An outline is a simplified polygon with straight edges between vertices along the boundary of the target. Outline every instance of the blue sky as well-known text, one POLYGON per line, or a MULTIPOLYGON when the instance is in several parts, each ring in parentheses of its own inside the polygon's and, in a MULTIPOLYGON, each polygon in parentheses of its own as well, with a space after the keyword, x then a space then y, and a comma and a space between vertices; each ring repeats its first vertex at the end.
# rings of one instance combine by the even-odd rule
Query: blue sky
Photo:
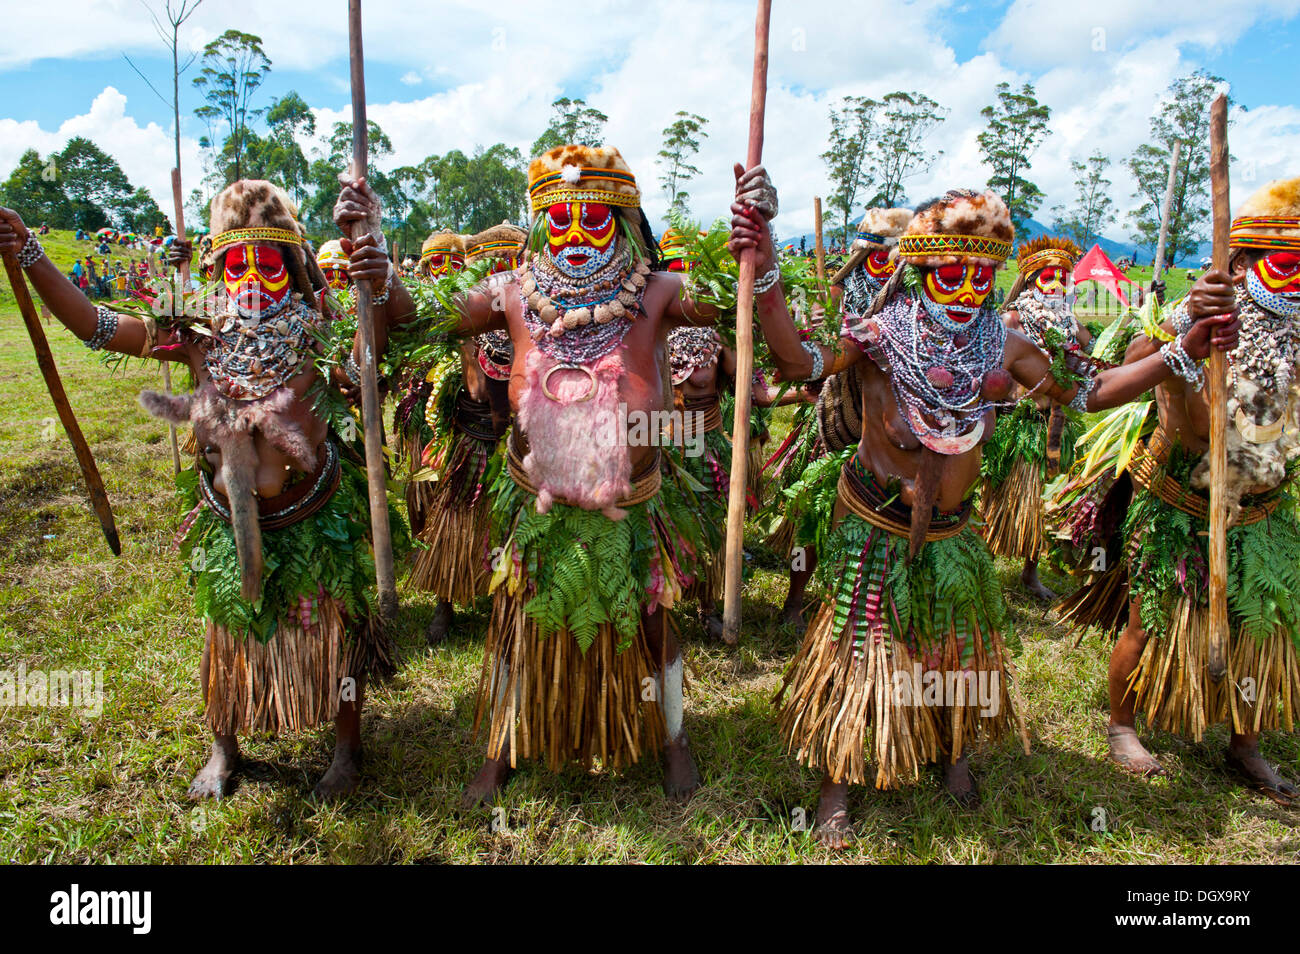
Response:
MULTIPOLYGON (((1201 66, 1229 79, 1235 101, 1248 111, 1234 116, 1233 155, 1257 158, 1259 176, 1295 175, 1300 154, 1300 115, 1290 83, 1300 34, 1300 0, 1196 0, 1136 7, 1120 0, 1023 0, 978 4, 937 0, 775 1, 767 157, 787 210, 780 228, 789 235, 809 230, 812 196, 827 194, 823 151, 830 106, 845 94, 880 95, 893 89, 919 89, 951 110, 930 144, 944 155, 908 186, 913 199, 955 185, 979 185, 987 176, 974 142, 997 81, 1032 82, 1053 110, 1053 134, 1034 157, 1031 176, 1049 196, 1038 217, 1071 198, 1070 161, 1100 147, 1112 160, 1113 194, 1123 212, 1133 207, 1133 184, 1120 164, 1145 137, 1149 118, 1170 80, 1201 66)), ((428 153, 504 141, 526 152, 557 95, 583 96, 610 116, 607 140, 622 149, 640 178, 653 219, 663 210, 654 161, 661 130, 681 107, 711 120, 692 193, 695 214, 707 219, 726 211, 730 163, 743 154, 753 8, 749 0, 719 2, 590 0, 580 8, 548 0, 416 4, 365 0, 369 109, 398 147, 391 164, 420 161, 428 153)), ((0 176, 28 145, 49 152, 73 134, 88 135, 118 157, 132 180, 148 186, 165 206, 171 114, 122 58, 123 49, 164 91, 171 67, 137 0, 76 0, 9 12, 0 42, 0 176)), ((294 88, 316 109, 322 129, 348 114, 345 4, 339 0, 283 0, 271 6, 245 0, 205 1, 184 39, 195 48, 230 25, 261 35, 274 66, 258 101, 260 105, 294 88)), ((197 179, 199 125, 190 115, 199 98, 187 81, 182 81, 182 126, 187 185, 197 179)), ((1234 180, 1234 198, 1242 198, 1252 182, 1234 180)), ((1122 239, 1129 230, 1121 219, 1107 233, 1122 239)))

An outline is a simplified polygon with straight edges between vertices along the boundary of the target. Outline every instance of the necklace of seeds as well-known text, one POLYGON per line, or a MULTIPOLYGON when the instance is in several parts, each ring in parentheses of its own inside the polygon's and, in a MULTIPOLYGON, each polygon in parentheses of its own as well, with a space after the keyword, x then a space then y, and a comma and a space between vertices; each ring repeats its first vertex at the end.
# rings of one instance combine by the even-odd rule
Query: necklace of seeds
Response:
POLYGON ((1049 298, 1035 289, 1030 296, 1019 296, 1013 306, 1018 314, 1020 322, 1026 333, 1040 348, 1046 346, 1046 333, 1050 327, 1065 335, 1070 342, 1075 340, 1072 317, 1062 297, 1049 298))
POLYGON ((213 319, 211 345, 204 354, 204 364, 213 379, 228 396, 238 399, 254 399, 263 397, 286 383, 300 371, 305 360, 309 360, 313 342, 308 329, 321 321, 320 313, 295 296, 294 301, 275 316, 251 323, 233 310, 227 310, 213 319))
POLYGON ((669 357, 673 384, 680 384, 697 368, 704 367, 717 357, 723 345, 717 331, 711 326, 687 326, 675 327, 668 335, 669 357))
MULTIPOLYGON (((524 321, 537 347, 542 353, 564 365, 589 365, 613 351, 621 342, 639 314, 643 313, 642 301, 646 285, 645 278, 635 271, 629 254, 622 263, 617 258, 611 264, 613 275, 642 277, 641 283, 635 286, 630 277, 618 281, 618 290, 607 298, 587 286, 566 286, 574 297, 555 299, 546 290, 543 281, 552 277, 546 268, 535 261, 531 273, 536 278, 533 292, 527 293, 529 286, 527 280, 521 289, 524 321), (603 321, 591 319, 596 305, 606 305, 603 321), (585 323, 573 322, 569 311, 578 312, 587 311, 585 323)), ((548 286, 558 293, 560 283, 548 286)))
POLYGON ((889 369, 889 378, 898 404, 939 419, 945 426, 938 429, 926 427, 928 433, 949 436, 969 430, 958 426, 1006 403, 980 399, 984 380, 989 372, 1001 366, 1006 330, 997 315, 989 309, 981 309, 969 325, 951 336, 929 318, 919 299, 900 295, 880 312, 881 344, 889 369))
POLYGON ((851 271, 845 282, 844 304, 842 309, 845 313, 864 314, 883 284, 867 273, 865 265, 861 264, 851 271))
POLYGON ((1297 362, 1300 361, 1300 343, 1295 322, 1261 307, 1241 287, 1236 292, 1236 300, 1242 325, 1238 347, 1228 354, 1232 388, 1236 390, 1239 373, 1254 382, 1263 390, 1285 392, 1289 391, 1297 362))

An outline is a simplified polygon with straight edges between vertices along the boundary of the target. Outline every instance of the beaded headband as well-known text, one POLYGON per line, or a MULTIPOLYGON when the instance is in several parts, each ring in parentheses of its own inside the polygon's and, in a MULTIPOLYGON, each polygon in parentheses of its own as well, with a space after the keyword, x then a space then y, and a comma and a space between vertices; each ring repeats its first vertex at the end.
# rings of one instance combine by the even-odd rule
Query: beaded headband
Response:
POLYGON ((640 196, 633 173, 604 168, 580 167, 570 165, 561 170, 541 175, 529 184, 532 212, 536 213, 553 204, 591 201, 619 207, 636 208, 640 206, 640 196), (611 188, 600 188, 604 182, 612 186, 620 185, 632 187, 633 193, 615 191, 611 188), (563 183, 560 188, 548 191, 549 187, 563 183))
POLYGON ((1039 251, 1027 257, 1020 267, 1021 273, 1028 275, 1050 265, 1054 265, 1066 268, 1072 268, 1076 263, 1073 257, 1061 250, 1052 248, 1039 251))
POLYGON ((1012 243, 979 236, 948 234, 913 234, 901 236, 898 241, 898 255, 903 258, 923 258, 936 255, 950 255, 958 257, 979 257, 1005 261, 1011 253, 1012 243))
POLYGON ((512 241, 489 241, 470 247, 467 252, 467 256, 475 256, 498 252, 518 253, 523 247, 522 242, 512 241))
POLYGON ((856 238, 864 242, 881 246, 892 247, 899 244, 899 238, 896 236, 884 236, 876 233, 860 229, 856 233, 856 238))
POLYGON ((464 258, 464 254, 451 245, 443 245, 439 246, 434 246, 424 251, 421 255, 420 262, 426 261, 433 256, 439 254, 448 254, 464 258))
POLYGON ((297 232, 271 227, 252 227, 224 231, 212 238, 211 250, 214 254, 222 249, 238 244, 274 242, 301 247, 303 243, 302 237, 297 232))
POLYGON ((1264 234, 1256 233, 1255 229, 1268 230, 1284 230, 1300 232, 1300 218, 1282 217, 1240 217, 1233 221, 1230 232, 1230 247, 1253 248, 1282 251, 1300 251, 1300 234, 1290 235, 1264 234))

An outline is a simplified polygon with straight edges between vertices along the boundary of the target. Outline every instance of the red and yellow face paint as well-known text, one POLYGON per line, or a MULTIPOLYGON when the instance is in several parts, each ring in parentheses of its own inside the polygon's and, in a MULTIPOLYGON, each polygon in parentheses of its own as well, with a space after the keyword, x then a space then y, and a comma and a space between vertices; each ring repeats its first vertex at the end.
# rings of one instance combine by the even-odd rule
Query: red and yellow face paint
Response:
POLYGON ((1266 290, 1274 294, 1287 295, 1300 294, 1300 253, 1292 252, 1274 252, 1260 258, 1253 267, 1254 273, 1266 290))
POLYGON ((617 223, 613 208, 604 204, 591 202, 556 203, 545 210, 549 251, 552 259, 564 270, 576 275, 590 274, 608 262, 613 254, 617 232, 617 223))
POLYGON ((342 290, 348 287, 350 280, 346 268, 333 266, 323 266, 322 271, 326 279, 328 286, 331 290, 342 290))
POLYGON ((421 267, 425 275, 429 277, 436 277, 460 271, 464 268, 465 262, 464 256, 460 253, 448 250, 441 250, 428 253, 421 263, 421 267))
POLYGON ((240 313, 245 315, 267 314, 277 312, 290 297, 290 276, 280 247, 273 244, 246 244, 231 246, 225 254, 223 279, 228 296, 240 313))
POLYGON ((1040 270, 1034 278, 1034 287, 1044 295, 1055 296, 1064 295, 1066 290, 1064 269, 1056 266, 1049 266, 1040 270))
POLYGON ((988 265, 973 266, 958 263, 925 270, 923 290, 932 312, 944 312, 951 321, 961 324, 968 322, 979 310, 992 291, 995 271, 988 265))
POLYGON ((896 269, 897 260, 892 258, 889 249, 878 248, 870 251, 866 259, 861 263, 868 276, 883 284, 890 278, 896 269))

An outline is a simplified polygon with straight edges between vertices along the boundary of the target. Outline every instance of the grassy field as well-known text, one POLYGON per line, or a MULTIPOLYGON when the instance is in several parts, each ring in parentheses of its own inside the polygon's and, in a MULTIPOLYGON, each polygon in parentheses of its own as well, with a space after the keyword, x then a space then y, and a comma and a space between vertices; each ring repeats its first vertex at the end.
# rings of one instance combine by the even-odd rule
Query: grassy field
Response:
MULTIPOLYGON (((799 640, 775 622, 785 583, 777 557, 755 546, 756 572, 745 593, 743 644, 733 651, 708 642, 691 614, 681 614, 691 679, 685 720, 705 785, 685 808, 666 803, 653 762, 618 775, 524 766, 500 798, 507 827, 494 830, 490 811, 459 812, 458 793, 483 757, 471 725, 486 606, 463 617, 450 642, 430 650, 421 636, 434 611, 428 596, 404 592, 397 628, 401 664, 395 680, 371 694, 362 727, 368 751, 363 787, 350 801, 322 807, 308 797, 332 752, 328 729, 291 738, 246 740, 244 775, 232 798, 198 807, 185 800, 186 785, 207 757, 197 673, 201 633, 171 541, 176 522, 165 424, 144 415, 135 394, 160 383, 157 371, 136 368, 112 377, 57 324, 48 329, 64 381, 106 480, 123 540, 123 556, 111 557, 81 491, 80 474, 40 382, 23 327, 12 307, 0 307, 0 401, 7 423, 0 435, 0 670, 103 670, 105 704, 97 719, 66 708, 0 707, 0 860, 31 862, 820 862, 831 857, 791 824, 799 808, 812 817, 819 779, 782 754, 769 701, 799 640)), ((1022 596, 1010 564, 1001 567, 1014 625, 1021 636, 1020 689, 1033 741, 1031 756, 1010 744, 982 751, 973 760, 985 800, 973 813, 953 808, 933 778, 899 792, 854 791, 850 811, 860 839, 840 858, 853 862, 1294 862, 1300 847, 1299 817, 1245 792, 1220 767, 1226 733, 1219 727, 1200 746, 1160 733, 1150 739, 1171 775, 1152 784, 1130 777, 1104 760, 1106 649, 1094 638, 1078 646, 1022 596), (1097 808, 1105 812, 1106 831, 1092 830, 1097 808)), ((1294 771, 1300 752, 1296 736, 1267 736, 1264 754, 1294 771)))

